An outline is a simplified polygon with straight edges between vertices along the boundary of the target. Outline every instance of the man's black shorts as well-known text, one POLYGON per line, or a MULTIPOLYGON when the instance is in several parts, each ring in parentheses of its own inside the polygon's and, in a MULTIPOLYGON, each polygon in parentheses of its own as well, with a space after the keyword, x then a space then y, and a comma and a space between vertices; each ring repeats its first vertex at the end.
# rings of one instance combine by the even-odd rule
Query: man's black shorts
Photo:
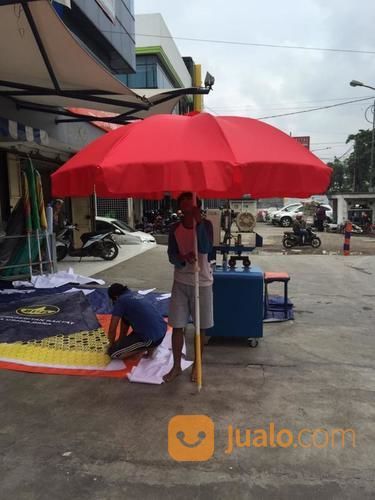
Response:
POLYGON ((164 336, 159 340, 154 342, 151 340, 145 340, 143 336, 135 332, 134 332, 127 336, 124 336, 113 344, 108 350, 108 355, 113 359, 117 359, 121 358, 126 354, 133 353, 150 348, 156 347, 162 343, 164 336))

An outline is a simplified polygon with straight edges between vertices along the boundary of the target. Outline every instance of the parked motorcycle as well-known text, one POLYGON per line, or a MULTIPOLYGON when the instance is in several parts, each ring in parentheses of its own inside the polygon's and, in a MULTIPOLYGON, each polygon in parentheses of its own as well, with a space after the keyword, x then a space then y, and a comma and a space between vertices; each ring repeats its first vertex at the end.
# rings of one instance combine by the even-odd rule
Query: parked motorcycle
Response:
POLYGON ((292 248, 296 246, 310 246, 314 248, 319 248, 321 244, 321 240, 312 230, 308 228, 304 243, 302 244, 301 237, 293 232, 287 231, 289 232, 284 232, 284 236, 282 242, 284 248, 288 249, 292 248))
MULTIPOLYGON (((345 223, 340 224, 328 223, 324 225, 324 230, 327 232, 333 232, 345 234, 345 223)), ((364 229, 359 226, 359 225, 352 223, 352 234, 360 234, 364 233, 364 229)))
POLYGON ((111 233, 101 233, 93 232, 83 233, 80 238, 82 242, 81 248, 75 248, 73 235, 75 230, 78 230, 77 225, 73 225, 71 224, 64 227, 56 236, 56 250, 57 260, 60 261, 68 255, 76 257, 99 257, 105 260, 110 261, 116 258, 119 252, 118 247, 111 235, 111 233))

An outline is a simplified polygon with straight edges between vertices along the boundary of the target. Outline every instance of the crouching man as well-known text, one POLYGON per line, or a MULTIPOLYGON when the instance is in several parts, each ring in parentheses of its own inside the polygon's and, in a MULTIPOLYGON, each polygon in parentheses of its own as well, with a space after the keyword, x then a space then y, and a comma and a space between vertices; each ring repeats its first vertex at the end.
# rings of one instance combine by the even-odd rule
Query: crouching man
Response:
POLYGON ((108 290, 108 294, 114 305, 113 311, 108 333, 109 342, 108 353, 112 359, 123 359, 144 352, 147 356, 151 356, 156 347, 162 343, 167 330, 167 324, 155 304, 151 303, 144 295, 131 291, 128 287, 118 283, 110 285, 108 290), (120 336, 116 341, 116 333, 118 325, 121 321, 120 336), (132 329, 132 333, 128 334, 130 326, 132 329))

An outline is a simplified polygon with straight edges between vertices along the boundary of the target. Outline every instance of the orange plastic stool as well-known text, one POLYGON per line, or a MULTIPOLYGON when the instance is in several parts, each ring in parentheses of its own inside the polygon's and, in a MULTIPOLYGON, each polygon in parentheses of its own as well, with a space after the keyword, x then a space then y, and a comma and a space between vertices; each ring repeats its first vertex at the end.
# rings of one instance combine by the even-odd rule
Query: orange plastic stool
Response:
POLYGON ((287 273, 283 272, 265 272, 264 275, 265 292, 264 297, 264 319, 267 315, 268 301, 268 285, 274 282, 279 282, 284 283, 284 310, 285 318, 289 317, 288 316, 288 282, 290 281, 290 277, 287 273))

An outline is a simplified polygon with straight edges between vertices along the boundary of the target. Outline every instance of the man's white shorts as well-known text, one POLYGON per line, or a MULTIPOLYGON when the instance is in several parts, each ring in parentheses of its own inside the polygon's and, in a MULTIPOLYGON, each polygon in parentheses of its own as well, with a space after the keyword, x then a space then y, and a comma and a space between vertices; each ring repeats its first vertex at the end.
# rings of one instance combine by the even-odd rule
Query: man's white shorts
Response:
MULTIPOLYGON (((175 328, 185 328, 192 318, 194 325, 195 323, 195 290, 194 286, 183 284, 178 282, 174 282, 172 290, 172 294, 169 309, 169 314, 168 323, 175 328)), ((212 327, 214 325, 213 316, 213 298, 212 285, 199 287, 200 303, 200 315, 201 329, 205 330, 212 327)))

